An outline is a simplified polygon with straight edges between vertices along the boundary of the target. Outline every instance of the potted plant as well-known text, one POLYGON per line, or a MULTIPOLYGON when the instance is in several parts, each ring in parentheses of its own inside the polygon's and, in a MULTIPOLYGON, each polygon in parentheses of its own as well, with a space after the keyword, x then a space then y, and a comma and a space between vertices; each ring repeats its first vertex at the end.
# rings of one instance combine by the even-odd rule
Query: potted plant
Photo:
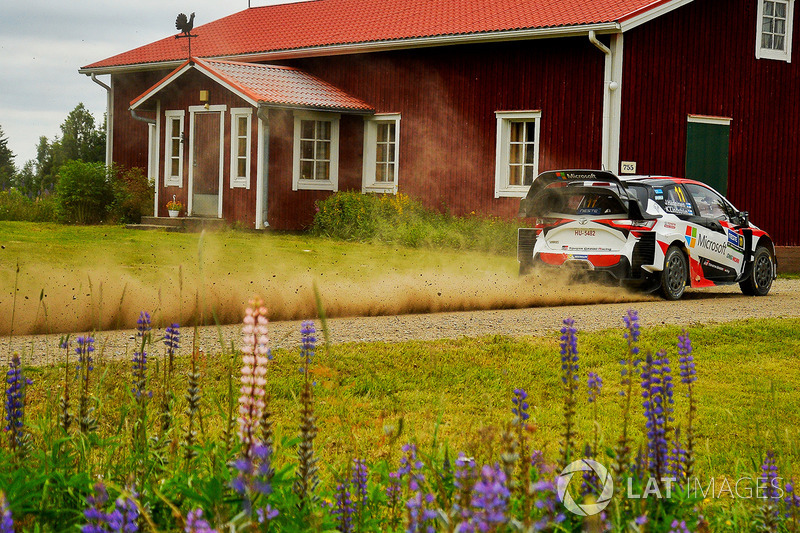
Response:
POLYGON ((183 209, 182 203, 176 199, 176 195, 173 195, 172 199, 167 204, 167 208, 169 216, 173 218, 178 217, 180 213, 183 209))

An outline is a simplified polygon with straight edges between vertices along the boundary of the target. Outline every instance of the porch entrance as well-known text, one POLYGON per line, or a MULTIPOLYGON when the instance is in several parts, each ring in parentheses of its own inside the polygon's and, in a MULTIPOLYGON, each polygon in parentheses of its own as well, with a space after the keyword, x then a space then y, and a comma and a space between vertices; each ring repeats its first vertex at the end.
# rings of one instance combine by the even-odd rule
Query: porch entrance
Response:
POLYGON ((221 156, 222 132, 222 112, 213 110, 209 111, 193 112, 192 148, 191 187, 191 215, 196 216, 221 217, 221 209, 220 185, 222 178, 222 161, 221 156))

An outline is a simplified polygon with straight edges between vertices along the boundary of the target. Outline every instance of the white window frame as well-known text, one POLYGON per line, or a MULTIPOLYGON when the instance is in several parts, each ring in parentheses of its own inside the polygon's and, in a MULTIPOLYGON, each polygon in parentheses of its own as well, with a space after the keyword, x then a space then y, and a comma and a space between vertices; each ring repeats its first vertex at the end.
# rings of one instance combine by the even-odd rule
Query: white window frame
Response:
POLYGON ((230 147, 231 148, 230 161, 230 188, 250 188, 251 160, 251 154, 252 108, 230 108, 231 120, 230 147), (246 146, 245 155, 245 176, 238 176, 238 142, 240 137, 245 137, 246 146), (246 117, 246 128, 245 132, 239 131, 239 118, 246 117))
POLYGON ((303 111, 295 111, 294 116, 293 168, 293 181, 292 190, 315 190, 338 191, 339 151, 339 130, 340 114, 303 111), (325 180, 309 179, 301 179, 300 175, 301 143, 301 121, 326 121, 331 123, 331 138, 330 171, 329 179, 325 180))
POLYGON ((534 122, 535 126, 534 140, 533 173, 534 180, 539 172, 540 129, 541 110, 522 110, 520 111, 501 111, 495 112, 497 122, 496 149, 495 198, 506 197, 523 197, 528 193, 529 185, 511 185, 509 181, 510 143, 511 124, 519 122, 534 122))
POLYGON ((762 47, 762 31, 764 12, 764 5, 766 0, 758 0, 757 17, 756 33, 755 54, 757 59, 769 59, 783 61, 790 63, 792 46, 794 0, 776 0, 779 2, 786 2, 786 13, 784 50, 778 50, 762 47))
POLYGON ((182 187, 183 185, 185 143, 186 139, 184 126, 185 122, 185 110, 167 110, 165 113, 165 157, 164 186, 173 186, 182 187), (172 159, 175 155, 172 151, 173 141, 172 132, 173 130, 172 125, 175 120, 179 121, 180 137, 178 160, 178 175, 172 175, 172 159))
POLYGON ((400 125, 401 115, 397 113, 384 113, 365 118, 364 127, 364 139, 362 185, 362 192, 370 192, 396 194, 398 189, 398 179, 400 132, 400 125), (387 123, 393 124, 395 129, 394 154, 394 173, 391 181, 381 182, 376 181, 377 147, 377 133, 378 125, 387 123))

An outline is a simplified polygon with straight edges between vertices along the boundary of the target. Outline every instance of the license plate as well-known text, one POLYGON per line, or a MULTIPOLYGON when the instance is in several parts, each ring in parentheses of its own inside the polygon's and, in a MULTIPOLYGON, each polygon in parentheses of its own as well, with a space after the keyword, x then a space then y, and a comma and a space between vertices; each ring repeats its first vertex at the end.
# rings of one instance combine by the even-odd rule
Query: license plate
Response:
POLYGON ((595 237, 596 235, 596 231, 594 230, 584 230, 578 229, 574 230, 574 236, 585 237, 595 237))

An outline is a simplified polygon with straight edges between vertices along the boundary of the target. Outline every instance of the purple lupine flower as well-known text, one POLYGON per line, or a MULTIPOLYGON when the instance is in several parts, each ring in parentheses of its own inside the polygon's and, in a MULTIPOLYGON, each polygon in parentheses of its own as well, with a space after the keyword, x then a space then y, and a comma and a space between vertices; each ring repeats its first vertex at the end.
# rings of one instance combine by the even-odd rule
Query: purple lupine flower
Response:
POLYGON ((138 532, 139 509, 133 498, 137 495, 133 492, 132 497, 125 496, 121 496, 115 500, 115 508, 108 516, 108 523, 111 531, 115 533, 134 533, 138 532))
POLYGON ((796 522, 797 515, 800 508, 800 497, 795 490, 795 485, 793 481, 790 481, 785 484, 784 490, 786 494, 784 501, 787 510, 786 517, 792 519, 796 522))
POLYGON ((355 458, 351 468, 351 481, 354 491, 354 495, 358 500, 360 506, 363 506, 367 504, 368 494, 367 488, 368 476, 368 469, 366 463, 363 459, 355 458))
POLYGON ((83 512, 87 522, 81 529, 82 533, 110 533, 109 519, 109 515, 103 510, 108 500, 108 494, 105 485, 101 482, 94 484, 94 494, 87 496, 87 503, 90 505, 83 512))
POLYGON ((7 373, 5 395, 5 416, 6 424, 5 429, 9 434, 9 444, 11 449, 19 453, 23 453, 27 443, 27 437, 24 426, 25 388, 33 382, 23 376, 21 361, 18 354, 14 352, 7 373))
POLYGON ((671 528, 668 533, 691 533, 687 526, 686 522, 683 520, 679 521, 676 519, 674 519, 671 524, 671 528))
POLYGON ((149 313, 145 311, 141 311, 138 319, 137 320, 137 337, 144 338, 151 330, 151 317, 149 313))
POLYGON ((597 398, 600 394, 602 389, 603 381, 601 377, 597 373, 589 372, 588 375, 587 384, 588 400, 590 403, 595 402, 597 398))
POLYGON ((78 360, 76 370, 80 375, 86 376, 89 372, 93 370, 93 359, 92 354, 95 350, 94 345, 95 339, 91 336, 79 336, 76 340, 78 345, 75 350, 78 357, 78 360), (80 372, 85 369, 86 372, 80 372))
POLYGON ((401 476, 400 472, 390 472, 388 482, 385 491, 387 498, 387 507, 394 508, 399 504, 400 498, 402 492, 400 480, 401 476))
POLYGON ((579 367, 578 362, 577 335, 577 330, 574 326, 574 321, 571 317, 563 320, 563 326, 561 330, 562 335, 560 344, 561 348, 562 376, 562 382, 569 387, 572 385, 569 382, 579 379, 578 372, 579 367))
POLYGON ((257 509, 257 516, 259 524, 264 524, 268 523, 278 516, 280 512, 276 509, 273 509, 268 503, 265 507, 257 509))
POLYGON ((14 522, 10 508, 4 492, 0 490, 0 533, 14 533, 14 522))
POLYGON ((353 515, 356 513, 348 483, 337 483, 335 500, 332 515, 337 519, 338 530, 342 533, 350 533, 353 529, 353 515))
POLYGON ((217 533, 217 530, 211 528, 209 523, 203 518, 203 513, 202 509, 199 508, 189 511, 186 518, 186 526, 184 530, 185 533, 217 533))
MULTIPOLYGON (((476 482, 478 475, 475 462, 472 458, 469 458, 461 451, 455 462, 454 481, 454 487, 458 494, 454 496, 453 510, 461 517, 462 524, 471 524, 472 511, 471 504, 471 496, 473 487, 476 482)), ((462 531, 458 528, 457 531, 462 531)))
POLYGON ((556 484, 552 481, 540 481, 533 484, 532 488, 536 496, 535 507, 541 511, 541 518, 533 524, 533 529, 536 531, 544 530, 560 523, 566 519, 565 514, 560 511, 564 508, 559 499, 556 484))
POLYGON ((641 382, 644 412, 648 441, 648 456, 651 474, 660 479, 666 471, 668 456, 668 422, 672 421, 671 417, 673 400, 672 393, 672 379, 670 373, 669 361, 664 351, 657 353, 655 357, 648 353, 641 374, 641 382))
POLYGON ((511 412, 517 417, 520 422, 523 422, 529 419, 529 413, 527 412, 529 405, 526 401, 528 395, 524 389, 519 388, 513 390, 512 402, 513 406, 511 412))
POLYGON ((152 397, 152 392, 145 391, 147 384, 147 353, 144 349, 150 337, 151 325, 151 319, 149 314, 145 311, 141 311, 137 323, 137 337, 141 339, 141 343, 138 349, 134 353, 132 360, 133 364, 133 385, 132 390, 137 400, 141 401, 146 397, 152 397))
POLYGON ((408 521, 406 531, 408 533, 434 533, 435 529, 436 512, 432 507, 434 500, 434 496, 429 493, 424 494, 420 491, 415 491, 411 498, 407 501, 406 505, 408 512, 408 521))
POLYGON ((510 495, 505 474, 498 464, 493 466, 484 465, 481 470, 480 477, 476 482, 473 488, 471 505, 472 509, 472 520, 479 531, 489 531, 506 522, 506 511, 510 495))
POLYGON ((769 500, 779 500, 779 485, 778 470, 775 459, 775 454, 772 450, 768 450, 761 468, 762 472, 759 478, 759 488, 764 489, 762 498, 769 500))
POLYGON ((246 311, 242 333, 242 353, 241 384, 239 402, 239 434, 243 447, 243 455, 249 457, 251 446, 255 445, 265 406, 264 402, 267 366, 270 354, 267 330, 267 310, 261 299, 252 299, 246 311))
POLYGON ((533 450, 530 457, 531 466, 535 468, 540 475, 544 472, 546 465, 545 466, 544 453, 540 450, 533 450))
POLYGON ((173 323, 165 329, 164 343, 168 357, 172 358, 179 348, 180 346, 180 327, 178 323, 173 323))
POLYGON ((238 473, 231 483, 231 487, 242 496, 244 508, 248 515, 252 514, 254 501, 260 496, 268 496, 273 490, 268 478, 271 474, 271 448, 258 442, 251 448, 250 456, 241 455, 233 464, 238 473))
POLYGON ((412 443, 408 443, 402 447, 402 451, 406 454, 400 460, 400 466, 397 470, 401 477, 409 474, 408 487, 413 491, 419 490, 425 480, 422 470, 424 464, 417 457, 417 449, 416 445, 412 443))
POLYGON ((301 325, 301 357, 304 362, 304 367, 300 372, 305 372, 310 364, 312 359, 315 354, 316 336, 315 326, 313 321, 303 321, 301 325))
POLYGON ((676 427, 672 441, 672 445, 668 459, 668 464, 667 473, 681 483, 687 478, 685 469, 687 452, 682 446, 680 438, 680 429, 676 427))
MULTIPOLYGON (((628 348, 628 352, 625 358, 620 361, 622 366, 621 373, 623 386, 632 385, 631 379, 633 374, 637 372, 640 361, 639 354, 639 349, 637 345, 640 335, 640 330, 638 312, 634 310, 628 310, 623 319, 626 331, 622 336, 627 340, 628 348)), ((626 393, 624 389, 619 393, 625 397, 626 393)))
POLYGON ((691 340, 684 330, 682 335, 679 336, 678 341, 679 365, 681 382, 690 385, 696 380, 696 373, 694 360, 692 354, 692 349, 691 340))

